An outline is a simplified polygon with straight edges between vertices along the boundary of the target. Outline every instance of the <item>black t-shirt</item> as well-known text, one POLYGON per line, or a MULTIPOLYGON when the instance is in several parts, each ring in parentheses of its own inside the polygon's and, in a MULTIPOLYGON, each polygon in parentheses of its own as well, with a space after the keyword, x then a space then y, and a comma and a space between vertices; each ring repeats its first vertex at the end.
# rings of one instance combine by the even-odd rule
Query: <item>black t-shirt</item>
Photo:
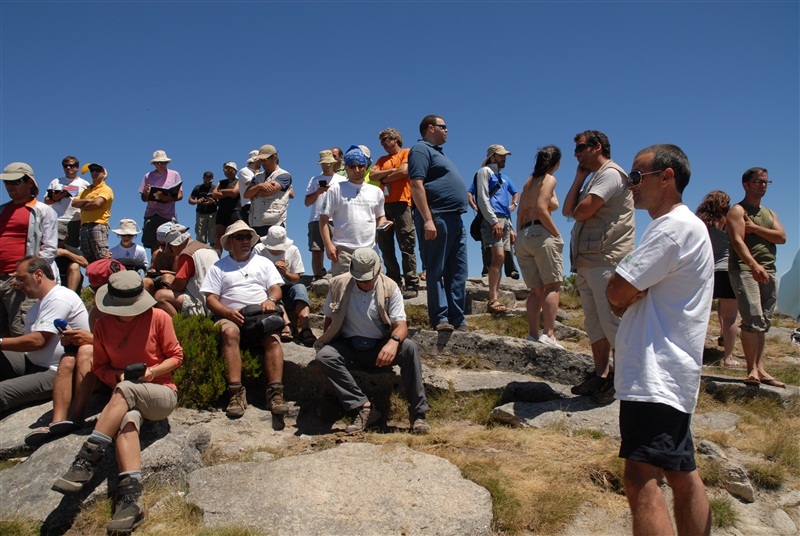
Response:
MULTIPOLYGON (((231 197, 224 197, 218 200, 218 208, 219 214, 228 215, 240 207, 240 196, 231 197)), ((219 184, 219 189, 228 189, 233 187, 237 180, 235 177, 232 179, 221 180, 219 184)))
MULTIPOLYGON (((213 191, 213 184, 204 182, 197 186, 192 190, 191 197, 197 200, 212 198, 211 192, 213 191)), ((212 205, 198 204, 195 211, 199 214, 214 214, 217 210, 217 204, 212 205)))

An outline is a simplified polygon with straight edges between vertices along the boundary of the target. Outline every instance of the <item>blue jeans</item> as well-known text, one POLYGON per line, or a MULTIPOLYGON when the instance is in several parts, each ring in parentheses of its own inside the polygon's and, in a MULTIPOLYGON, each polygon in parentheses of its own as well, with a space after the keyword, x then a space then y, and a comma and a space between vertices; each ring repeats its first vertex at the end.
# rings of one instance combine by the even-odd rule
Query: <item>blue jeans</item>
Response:
POLYGON ((465 229, 459 212, 449 212, 432 215, 437 231, 436 239, 430 241, 425 239, 423 218, 416 212, 415 217, 415 224, 418 236, 421 257, 425 259, 428 307, 431 326, 435 328, 439 323, 448 322, 456 328, 466 324, 464 313, 466 297, 466 281, 468 273, 468 265, 465 229))

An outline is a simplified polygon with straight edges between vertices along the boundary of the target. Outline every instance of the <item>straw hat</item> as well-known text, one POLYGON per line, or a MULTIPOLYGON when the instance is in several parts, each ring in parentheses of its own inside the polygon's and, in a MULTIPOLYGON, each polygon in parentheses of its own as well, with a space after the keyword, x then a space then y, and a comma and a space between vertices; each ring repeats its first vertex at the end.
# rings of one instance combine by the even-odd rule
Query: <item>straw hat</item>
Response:
POLYGON ((144 288, 142 278, 134 271, 121 271, 110 276, 107 284, 99 288, 95 296, 95 304, 100 311, 107 314, 122 316, 136 316, 152 308, 157 302, 144 288))
POLYGON ((239 220, 227 227, 225 234, 221 235, 220 242, 224 250, 230 250, 229 237, 241 231, 249 231, 251 235, 251 247, 253 242, 259 239, 259 236, 253 228, 249 227, 243 220, 239 220))

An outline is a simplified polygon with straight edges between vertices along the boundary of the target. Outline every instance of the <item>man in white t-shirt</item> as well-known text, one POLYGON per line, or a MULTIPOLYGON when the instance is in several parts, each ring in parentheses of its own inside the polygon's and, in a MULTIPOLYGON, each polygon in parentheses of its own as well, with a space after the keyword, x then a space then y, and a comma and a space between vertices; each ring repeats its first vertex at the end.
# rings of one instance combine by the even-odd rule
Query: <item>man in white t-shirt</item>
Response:
POLYGON ((251 199, 244 198, 245 191, 255 175, 260 172, 261 166, 258 157, 258 150, 251 150, 247 160, 247 165, 239 170, 236 175, 239 185, 240 207, 240 216, 243 221, 248 222, 251 203, 251 199))
POLYGON ((254 248, 254 253, 270 260, 283 278, 282 293, 286 326, 281 334, 282 341, 289 342, 293 339, 293 335, 288 316, 288 310, 293 308, 297 317, 296 332, 300 341, 307 346, 312 346, 317 339, 310 327, 310 299, 305 285, 301 283, 301 277, 304 273, 304 264, 299 250, 287 236, 285 228, 278 226, 273 226, 254 248))
POLYGON ((313 176, 309 181, 305 193, 304 203, 311 208, 308 226, 308 248, 312 255, 312 268, 314 279, 318 279, 324 276, 326 272, 324 266, 324 245, 319 224, 320 214, 325 200, 326 194, 330 186, 338 182, 347 181, 346 177, 336 174, 334 169, 337 163, 330 150, 324 150, 319 153, 319 159, 318 163, 322 169, 322 174, 313 176))
POLYGON ((253 305, 260 305, 260 311, 265 314, 277 311, 276 305, 282 298, 281 288, 283 280, 272 262, 262 256, 253 254, 251 247, 258 239, 256 232, 243 221, 239 220, 228 227, 220 240, 222 247, 230 253, 218 261, 207 272, 200 289, 205 296, 208 309, 217 317, 222 336, 222 353, 227 365, 228 387, 230 398, 226 413, 229 418, 240 418, 247 407, 245 388, 242 384, 240 344, 260 343, 263 348, 265 367, 268 382, 267 401, 270 411, 276 415, 284 415, 289 409, 283 398, 282 376, 284 356, 278 333, 284 324, 281 315, 277 331, 260 334, 260 341, 244 341, 240 331, 246 321, 241 309, 253 305))
POLYGON ((81 165, 75 156, 66 156, 62 161, 65 177, 53 179, 47 187, 47 193, 44 199, 45 203, 56 211, 59 222, 64 222, 68 228, 66 244, 75 247, 79 247, 79 238, 81 222, 80 210, 72 206, 72 200, 78 196, 90 184, 77 175, 81 165))
POLYGON ((54 320, 64 319, 71 329, 89 330, 87 311, 79 296, 68 288, 58 285, 49 262, 39 257, 26 257, 17 263, 16 282, 21 292, 31 299, 37 300, 27 313, 24 336, 0 338, 0 413, 36 401, 49 399, 52 394, 60 362, 66 352, 74 358, 78 347, 63 347, 54 320))
POLYGON ((710 530, 710 510, 704 486, 696 468, 690 425, 699 390, 703 352, 713 292, 713 253, 706 227, 682 202, 682 193, 690 179, 690 164, 685 154, 677 146, 662 144, 643 149, 636 156, 628 178, 635 208, 647 210, 653 220, 644 233, 638 246, 621 260, 609 281, 607 297, 615 313, 621 317, 616 340, 615 397, 620 400, 621 457, 625 459, 624 486, 633 516, 633 534, 672 534, 672 525, 659 482, 663 474, 673 491, 675 519, 679 534, 708 534, 710 530))
POLYGON ((353 422, 344 430, 349 433, 360 432, 380 419, 380 414, 356 383, 348 367, 373 368, 400 366, 403 386, 408 404, 410 428, 413 433, 427 434, 431 430, 425 418, 428 406, 423 384, 420 353, 417 344, 408 338, 408 330, 401 289, 392 279, 382 274, 380 258, 374 248, 359 248, 353 254, 348 273, 332 278, 329 292, 324 305, 324 332, 314 345, 318 351, 316 359, 331 382, 340 401, 346 410, 354 413, 353 422))
POLYGON ((348 176, 348 181, 333 184, 326 194, 319 221, 320 230, 328 258, 333 262, 331 272, 334 276, 347 273, 353 252, 359 248, 376 249, 376 228, 385 222, 384 205, 385 198, 381 189, 365 182, 365 176, 370 160, 360 147, 353 145, 344 154, 344 161, 348 176), (332 219, 334 223, 333 233, 327 223, 332 219))

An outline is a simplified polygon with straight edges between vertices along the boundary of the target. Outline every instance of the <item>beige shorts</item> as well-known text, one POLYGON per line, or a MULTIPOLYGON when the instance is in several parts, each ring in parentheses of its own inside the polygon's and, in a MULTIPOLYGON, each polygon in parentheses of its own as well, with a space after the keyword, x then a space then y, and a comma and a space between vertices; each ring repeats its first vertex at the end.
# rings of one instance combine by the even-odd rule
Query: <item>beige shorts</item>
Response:
POLYGON ((337 246, 337 254, 338 262, 332 263, 331 272, 332 276, 343 274, 348 272, 354 250, 341 246, 337 246))
POLYGON ((143 418, 152 421, 162 420, 169 416, 174 410, 177 404, 177 393, 171 388, 165 385, 150 383, 137 383, 129 381, 122 381, 114 389, 122 394, 130 409, 123 418, 120 427, 120 432, 129 423, 133 423, 139 432, 143 418))
POLYGON ((561 236, 556 237, 541 224, 533 224, 519 231, 515 245, 516 249, 516 254, 523 280, 528 288, 539 288, 554 283, 563 281, 563 253, 564 242, 561 236))
POLYGON ((604 338, 608 340, 611 346, 615 348, 615 339, 620 320, 612 311, 606 295, 606 291, 609 279, 615 271, 615 267, 578 268, 577 273, 577 282, 585 317, 585 330, 592 344, 604 338))
POLYGON ((761 333, 769 331, 773 314, 777 304, 777 287, 775 275, 770 273, 770 282, 763 284, 755 281, 750 271, 730 271, 728 275, 736 298, 739 312, 741 316, 741 330, 761 333))

